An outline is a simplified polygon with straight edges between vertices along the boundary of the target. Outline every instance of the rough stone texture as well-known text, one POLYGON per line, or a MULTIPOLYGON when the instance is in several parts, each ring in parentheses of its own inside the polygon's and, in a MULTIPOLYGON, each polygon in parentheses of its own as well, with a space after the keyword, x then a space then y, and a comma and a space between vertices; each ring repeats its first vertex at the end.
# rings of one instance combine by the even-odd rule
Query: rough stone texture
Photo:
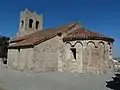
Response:
POLYGON ((80 43, 76 44, 74 48, 76 48, 76 58, 75 60, 72 50, 71 52, 71 47, 70 43, 66 43, 64 48, 63 57, 61 60, 62 60, 62 65, 63 63, 62 67, 62 71, 66 71, 77 72, 82 72, 82 45, 80 43))
MULTIPOLYGON (((28 48, 10 49, 8 51, 8 67, 23 71, 27 71, 44 72, 52 71, 69 72, 88 73, 97 73, 95 74, 105 73, 109 72, 113 67, 111 60, 112 60, 112 43, 100 40, 79 40, 73 41, 63 42, 63 38, 65 34, 64 32, 61 36, 57 36, 41 43, 37 45, 36 45, 32 48, 28 48), (74 50, 74 51, 71 50, 75 49, 74 50)), ((27 10, 23 11, 25 12, 21 12, 20 23, 19 31, 17 35, 18 36, 22 36, 27 35, 38 30, 41 30, 42 28, 42 16, 40 16, 27 10), (33 25, 31 29, 29 26, 29 20, 32 19, 33 19, 33 25), (36 25, 36 21, 39 21, 39 28, 37 29, 35 29, 36 25)))
POLYGON ((36 46, 33 47, 35 48, 20 49, 20 51, 17 49, 9 49, 8 54, 8 66, 18 70, 31 71, 39 72, 54 71, 58 70, 58 54, 61 47, 62 49, 62 44, 60 40, 61 38, 57 36, 58 37, 55 37, 38 45, 36 46))
POLYGON ((61 48, 60 41, 59 39, 61 38, 57 37, 59 36, 55 37, 38 45, 34 47, 34 63, 35 61, 34 66, 34 71, 40 71, 45 72, 48 71, 46 72, 51 71, 56 71, 58 68, 58 57, 59 49, 61 48))
POLYGON ((15 49, 9 49, 8 54, 8 67, 10 67, 14 69, 23 71, 24 69, 24 71, 28 70, 32 70, 33 66, 33 57, 34 59, 33 54, 33 48, 28 48, 26 49, 19 49, 21 50, 15 49))
POLYGON ((24 49, 20 49, 20 51, 17 49, 9 49, 8 58, 8 62, 9 66, 19 70, 23 70, 38 71, 44 72, 47 71, 57 71, 55 70, 62 71, 78 72, 81 73, 105 73, 109 71, 110 66, 112 66, 110 62, 111 52, 109 54, 109 48, 107 42, 103 41, 95 40, 75 41, 64 43, 62 42, 61 38, 57 36, 36 46, 33 48, 24 49), (76 59, 75 59, 71 50, 70 49, 72 48, 76 48, 76 59))
POLYGON ((110 60, 111 54, 109 52, 108 42, 103 41, 99 40, 82 40, 84 41, 77 40, 79 41, 75 41, 67 42, 64 48, 63 56, 61 63, 62 61, 62 69, 61 71, 80 72, 78 73, 94 73, 98 74, 107 73, 112 69, 111 61, 110 60), (73 54, 70 49, 71 48, 76 48, 76 59, 74 58, 73 54))
POLYGON ((44 42, 35 46, 34 45, 34 48, 19 49, 21 50, 15 49, 9 49, 8 54, 8 66, 19 70, 30 71, 40 72, 57 71, 57 70, 61 72, 69 72, 88 73, 93 73, 97 74, 108 73, 111 69, 112 71, 113 66, 111 62, 112 52, 109 51, 112 51, 110 48, 112 44, 108 44, 108 42, 99 40, 79 40, 75 41, 65 42, 62 41, 62 37, 57 36, 44 42), (71 48, 75 48, 76 50, 76 58, 75 58, 73 53, 71 50, 71 48))
POLYGON ((30 34, 36 31, 41 30, 42 30, 42 22, 43 24, 42 19, 42 15, 39 15, 34 12, 34 13, 30 11, 29 12, 26 8, 26 10, 21 12, 20 19, 19 32, 17 34, 18 38, 19 37, 30 34), (33 20, 32 27, 31 29, 29 26, 29 22, 30 24, 29 20, 32 19, 33 20), (38 21, 39 22, 38 29, 36 29, 36 21, 38 21))

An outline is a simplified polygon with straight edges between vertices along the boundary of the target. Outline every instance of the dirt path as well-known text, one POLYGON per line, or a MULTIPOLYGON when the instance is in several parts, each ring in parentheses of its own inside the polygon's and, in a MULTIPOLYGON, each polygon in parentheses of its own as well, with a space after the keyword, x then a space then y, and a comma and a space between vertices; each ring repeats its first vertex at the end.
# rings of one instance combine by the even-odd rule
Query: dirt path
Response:
POLYGON ((51 73, 37 73, 33 74, 31 73, 25 73, 17 71, 11 70, 6 70, 2 67, 0 65, 0 87, 2 87, 6 90, 110 90, 105 86, 106 84, 106 80, 110 80, 112 75, 91 75, 77 74, 63 73, 59 73, 55 72, 51 73))

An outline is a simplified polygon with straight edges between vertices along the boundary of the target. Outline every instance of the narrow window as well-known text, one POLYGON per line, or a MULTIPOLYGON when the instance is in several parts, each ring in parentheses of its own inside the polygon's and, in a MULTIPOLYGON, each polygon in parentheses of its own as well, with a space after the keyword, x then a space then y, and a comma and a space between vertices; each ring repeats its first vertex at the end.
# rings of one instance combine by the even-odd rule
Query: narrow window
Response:
POLYGON ((76 48, 71 48, 70 50, 72 51, 75 61, 76 59, 76 48))
POLYGON ((23 27, 24 23, 23 19, 21 22, 21 27, 23 27))
POLYGON ((36 21, 36 29, 38 29, 39 23, 39 21, 36 21))
POLYGON ((32 28, 33 20, 31 18, 29 21, 29 27, 32 28))
POLYGON ((20 52, 20 47, 18 50, 19 54, 20 52))

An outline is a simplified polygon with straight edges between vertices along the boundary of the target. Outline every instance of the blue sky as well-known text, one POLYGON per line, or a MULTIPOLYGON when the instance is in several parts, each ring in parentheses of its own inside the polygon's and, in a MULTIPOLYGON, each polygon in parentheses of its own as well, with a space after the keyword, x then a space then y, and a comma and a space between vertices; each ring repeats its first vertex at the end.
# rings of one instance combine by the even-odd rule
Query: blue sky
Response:
POLYGON ((30 10, 35 11, 39 14, 43 14, 43 26, 44 30, 46 28, 55 27, 72 22, 76 22, 75 21, 82 23, 80 24, 82 25, 88 29, 98 32, 111 37, 115 39, 116 40, 114 43, 114 56, 116 57, 120 57, 120 1, 118 0, 1 0, 0 5, 0 35, 4 35, 6 36, 13 37, 16 33, 18 31, 19 21, 19 17, 20 11, 25 10, 23 9, 27 8, 30 10))

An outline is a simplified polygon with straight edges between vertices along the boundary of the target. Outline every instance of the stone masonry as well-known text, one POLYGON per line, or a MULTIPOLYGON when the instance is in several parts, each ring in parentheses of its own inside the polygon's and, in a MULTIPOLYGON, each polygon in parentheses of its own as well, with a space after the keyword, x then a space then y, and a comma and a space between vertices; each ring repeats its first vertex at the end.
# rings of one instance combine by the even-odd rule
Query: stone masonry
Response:
POLYGON ((42 19, 42 15, 39 15, 34 12, 35 13, 33 13, 26 9, 26 10, 21 12, 20 17, 19 31, 17 34, 17 37, 19 37, 30 34, 36 31, 41 30, 42 30, 42 22, 43 24, 42 19))
POLYGON ((8 62, 9 66, 15 69, 23 71, 43 72, 56 71, 65 72, 69 72, 88 73, 105 73, 109 72, 110 68, 111 70, 112 68, 110 64, 110 54, 108 49, 109 49, 108 45, 109 45, 107 42, 98 40, 94 41, 96 40, 75 41, 69 42, 62 42, 61 37, 59 37, 57 36, 36 46, 32 48, 30 48, 20 49, 20 51, 17 49, 9 49, 8 56, 8 62), (74 48, 70 45, 73 45, 76 50, 76 59, 75 59, 71 50, 71 48, 74 48))
POLYGON ((73 24, 53 29, 49 29, 45 31, 42 31, 42 16, 40 16, 35 13, 30 12, 29 10, 26 10, 21 13, 19 30, 17 34, 14 39, 10 40, 10 44, 8 48, 8 67, 14 69, 22 71, 39 72, 48 72, 52 71, 67 72, 88 73, 101 74, 110 72, 113 68, 113 66, 111 63, 112 57, 112 53, 113 39, 105 37, 101 35, 92 32, 83 28, 78 24, 73 24), (68 35, 70 35, 66 40, 65 42, 64 38, 68 35), (89 35, 93 35, 94 36, 89 36, 89 35), (85 38, 83 37, 86 36, 85 38))

